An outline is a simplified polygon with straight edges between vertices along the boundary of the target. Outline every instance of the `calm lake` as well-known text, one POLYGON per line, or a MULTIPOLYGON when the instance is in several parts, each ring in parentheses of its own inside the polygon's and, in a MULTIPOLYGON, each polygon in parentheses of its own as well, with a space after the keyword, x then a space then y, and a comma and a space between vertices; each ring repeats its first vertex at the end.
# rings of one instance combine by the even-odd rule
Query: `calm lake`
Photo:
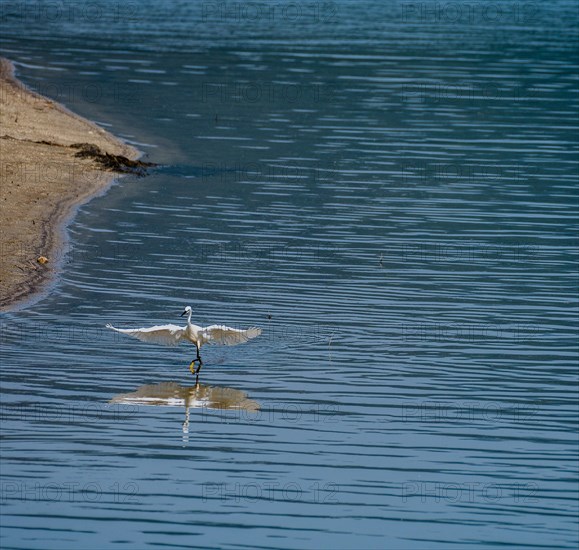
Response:
MULTIPOLYGON (((323 549, 577 548, 577 170, 577 11, 575 1, 416 2, 367 0, 322 2, 98 1, 86 3, 7 0, 0 8, 2 54, 14 60, 21 80, 137 146, 157 166, 147 178, 125 177, 80 209, 68 229, 69 247, 61 251, 62 275, 46 296, 1 318, 0 546, 4 549, 201 548, 323 549), (188 368, 195 347, 166 348, 133 340, 104 329, 107 322, 124 328, 177 323, 185 305, 193 306, 193 323, 263 327, 263 335, 240 347, 204 347, 205 364, 198 390, 188 368)), ((49 178, 52 168, 31 162, 32 177, 49 178)))

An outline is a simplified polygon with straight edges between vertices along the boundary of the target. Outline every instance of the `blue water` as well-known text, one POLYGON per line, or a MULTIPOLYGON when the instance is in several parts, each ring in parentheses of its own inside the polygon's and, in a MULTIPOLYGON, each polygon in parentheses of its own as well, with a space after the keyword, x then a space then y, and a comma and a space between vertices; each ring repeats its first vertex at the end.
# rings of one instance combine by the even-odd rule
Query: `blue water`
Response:
POLYGON ((1 318, 1 548, 54 549, 173 547, 226 548, 577 548, 577 419, 577 9, 571 1, 467 3, 349 1, 264 4, 142 0, 138 2, 45 3, 8 1, 1 4, 2 53, 14 60, 22 80, 134 144, 157 166, 147 178, 123 177, 106 194, 83 206, 69 228, 70 248, 60 251, 64 271, 49 295, 1 318), (198 390, 187 367, 194 354, 192 347, 164 348, 121 337, 103 328, 107 321, 124 328, 176 322, 187 304, 193 305, 195 323, 263 327, 262 337, 240 347, 203 348, 205 363, 198 390))

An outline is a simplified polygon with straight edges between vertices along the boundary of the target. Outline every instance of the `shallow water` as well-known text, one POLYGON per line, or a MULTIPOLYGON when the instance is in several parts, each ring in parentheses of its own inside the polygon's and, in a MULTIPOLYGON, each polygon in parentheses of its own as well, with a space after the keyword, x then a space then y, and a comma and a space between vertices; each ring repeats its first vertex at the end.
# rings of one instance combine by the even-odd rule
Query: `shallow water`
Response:
POLYGON ((69 229, 71 241, 62 277, 49 296, 23 310, 2 316, 1 548, 142 548, 146 546, 233 548, 499 548, 577 547, 577 351, 576 347, 577 65, 573 44, 577 21, 572 2, 533 3, 497 2, 486 11, 474 4, 347 2, 278 4, 253 14, 234 2, 226 13, 215 3, 95 2, 85 9, 28 2, 2 3, 3 47, 26 83, 137 144, 158 167, 146 178, 127 177, 82 208, 69 229), (186 304, 194 306, 194 322, 263 327, 263 336, 241 347, 203 349, 206 362, 197 393, 187 366, 193 355, 191 347, 167 349, 124 338, 103 328, 107 322, 124 327, 175 322, 186 304))

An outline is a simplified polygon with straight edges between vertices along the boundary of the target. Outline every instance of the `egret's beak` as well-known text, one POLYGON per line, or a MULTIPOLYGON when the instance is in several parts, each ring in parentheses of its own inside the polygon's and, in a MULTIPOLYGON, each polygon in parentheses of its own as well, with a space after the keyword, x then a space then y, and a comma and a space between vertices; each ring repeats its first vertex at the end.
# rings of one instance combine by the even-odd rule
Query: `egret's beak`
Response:
POLYGON ((179 316, 183 316, 186 315, 187 312, 185 311, 179 316))

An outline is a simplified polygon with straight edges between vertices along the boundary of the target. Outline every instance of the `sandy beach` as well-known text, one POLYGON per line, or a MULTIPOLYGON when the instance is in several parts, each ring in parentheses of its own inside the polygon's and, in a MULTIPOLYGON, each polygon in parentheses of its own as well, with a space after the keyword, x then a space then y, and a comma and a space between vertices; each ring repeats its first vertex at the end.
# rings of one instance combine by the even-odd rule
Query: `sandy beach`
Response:
POLYGON ((57 272, 65 251, 64 228, 78 206, 96 195, 109 185, 119 172, 127 171, 117 161, 118 157, 130 164, 139 157, 139 152, 96 125, 74 114, 58 104, 28 89, 14 77, 14 67, 8 60, 0 57, 0 310, 7 311, 19 302, 46 288, 57 272))

